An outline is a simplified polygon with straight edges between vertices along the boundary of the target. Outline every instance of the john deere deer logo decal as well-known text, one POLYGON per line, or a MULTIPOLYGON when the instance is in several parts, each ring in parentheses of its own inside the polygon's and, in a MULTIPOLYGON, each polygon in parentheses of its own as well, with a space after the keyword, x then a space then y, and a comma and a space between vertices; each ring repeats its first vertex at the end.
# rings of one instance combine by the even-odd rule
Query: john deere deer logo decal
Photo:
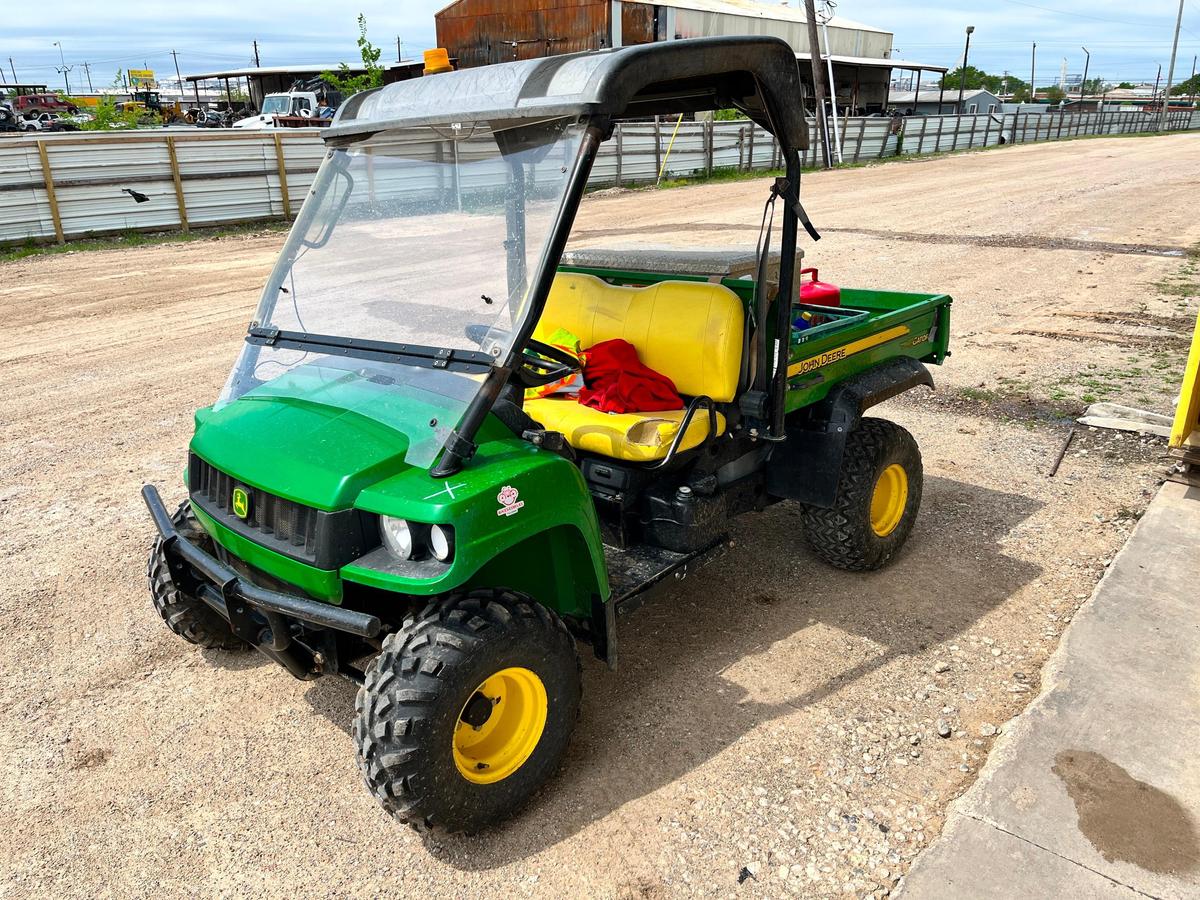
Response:
POLYGON ((235 487, 232 494, 232 506, 234 514, 239 518, 245 519, 249 513, 250 503, 249 495, 245 489, 239 487, 235 487))

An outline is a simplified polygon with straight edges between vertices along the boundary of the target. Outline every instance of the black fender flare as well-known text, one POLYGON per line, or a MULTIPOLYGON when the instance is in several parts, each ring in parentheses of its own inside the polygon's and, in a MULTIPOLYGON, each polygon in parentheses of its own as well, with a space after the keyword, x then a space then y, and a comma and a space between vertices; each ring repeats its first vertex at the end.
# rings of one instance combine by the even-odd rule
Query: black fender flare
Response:
POLYGON ((869 369, 835 386, 823 400, 794 414, 788 420, 786 441, 774 447, 766 471, 767 492, 773 497, 796 500, 811 505, 827 508, 834 505, 846 438, 867 409, 908 390, 923 385, 934 388, 932 375, 923 363, 910 357, 900 357, 869 369))

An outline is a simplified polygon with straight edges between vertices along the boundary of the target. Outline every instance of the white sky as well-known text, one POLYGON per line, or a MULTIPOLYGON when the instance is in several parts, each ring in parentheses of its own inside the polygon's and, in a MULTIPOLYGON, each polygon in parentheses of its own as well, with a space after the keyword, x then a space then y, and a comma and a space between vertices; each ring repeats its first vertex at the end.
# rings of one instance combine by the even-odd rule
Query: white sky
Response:
MULTIPOLYGON (((356 61, 356 14, 366 13, 371 41, 384 49, 384 60, 395 60, 397 35, 408 58, 435 44, 434 14, 443 0, 362 0, 352 5, 261 0, 253 4, 211 0, 198 4, 171 4, 134 0, 101 3, 78 0, 54 0, 49 7, 13 2, 0 15, 0 59, 6 80, 12 78, 10 56, 20 80, 61 85, 59 40, 73 90, 87 87, 82 63, 89 62, 93 87, 110 84, 117 69, 150 67, 164 77, 175 70, 169 50, 176 49, 183 75, 253 64, 251 41, 258 40, 262 65, 356 61)), ((1112 0, 996 0, 985 5, 959 0, 931 0, 913 5, 884 0, 839 0, 837 13, 893 32, 900 57, 951 66, 961 61, 965 25, 975 25, 969 62, 997 74, 1006 69, 1028 79, 1031 41, 1038 41, 1038 84, 1055 81, 1064 55, 1071 73, 1083 70, 1083 44, 1092 52, 1089 74, 1115 81, 1153 81, 1159 63, 1165 80, 1177 0, 1147 0, 1134 4, 1112 0)), ((1200 52, 1200 0, 1186 0, 1176 81, 1188 78, 1194 54, 1200 52)))

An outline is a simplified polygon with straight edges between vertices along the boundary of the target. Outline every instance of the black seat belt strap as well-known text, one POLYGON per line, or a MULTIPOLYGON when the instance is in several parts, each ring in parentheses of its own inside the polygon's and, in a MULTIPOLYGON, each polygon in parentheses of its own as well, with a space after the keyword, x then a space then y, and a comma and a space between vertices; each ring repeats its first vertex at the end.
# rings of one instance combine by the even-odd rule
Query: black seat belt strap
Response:
POLYGON ((813 241, 818 241, 822 238, 820 234, 814 227, 806 211, 801 202, 797 199, 792 205, 792 209, 798 220, 803 226, 813 241))

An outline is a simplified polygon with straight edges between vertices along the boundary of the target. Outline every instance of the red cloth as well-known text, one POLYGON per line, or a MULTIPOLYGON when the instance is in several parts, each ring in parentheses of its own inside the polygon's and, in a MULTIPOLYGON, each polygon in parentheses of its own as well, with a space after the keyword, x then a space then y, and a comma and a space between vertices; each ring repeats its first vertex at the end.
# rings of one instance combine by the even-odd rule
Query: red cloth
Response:
POLYGON ((598 343, 587 351, 584 378, 587 386, 579 390, 578 401, 586 406, 610 413, 651 412, 683 409, 685 405, 670 378, 642 364, 633 345, 621 338, 598 343))

